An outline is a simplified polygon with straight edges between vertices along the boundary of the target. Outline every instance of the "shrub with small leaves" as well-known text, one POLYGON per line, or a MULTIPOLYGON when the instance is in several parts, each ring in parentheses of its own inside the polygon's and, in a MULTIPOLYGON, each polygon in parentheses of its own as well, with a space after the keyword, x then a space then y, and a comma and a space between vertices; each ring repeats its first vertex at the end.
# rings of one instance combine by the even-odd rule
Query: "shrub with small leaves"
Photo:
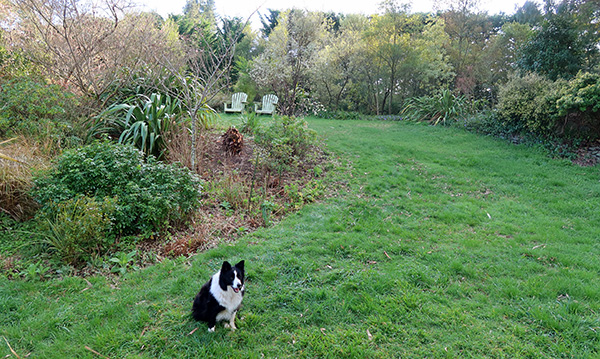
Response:
POLYGON ((557 105, 561 121, 559 122, 560 132, 568 136, 596 139, 600 136, 600 74, 587 73, 581 72, 566 86, 564 95, 557 101, 557 105))
POLYGON ((307 122, 303 119, 285 116, 276 119, 272 125, 262 128, 258 128, 255 132, 254 142, 267 150, 269 161, 268 165, 277 169, 288 168, 303 160, 317 144, 317 135, 315 131, 309 128, 307 122))
POLYGON ((80 143, 79 139, 73 139, 78 120, 76 108, 78 104, 77 98, 57 85, 51 85, 26 77, 22 77, 5 82, 0 85, 0 137, 21 135, 25 135, 46 140, 50 137, 54 141, 59 145, 64 147, 73 143, 80 143))
POLYGON ((147 236, 155 232, 163 230, 172 222, 182 220, 199 206, 201 183, 199 178, 183 167, 161 163, 152 156, 144 157, 143 153, 131 146, 104 142, 99 142, 76 150, 65 151, 57 160, 54 167, 48 171, 38 174, 34 179, 33 197, 42 205, 42 212, 55 213, 57 204, 82 195, 102 201, 106 198, 116 198, 111 233, 121 235, 139 235, 147 236))
POLYGON ((76 266, 84 263, 93 257, 105 254, 115 243, 115 236, 109 234, 112 226, 113 214, 115 210, 115 199, 106 197, 100 201, 86 196, 78 196, 71 199, 63 201, 55 205, 51 213, 47 212, 40 217, 44 229, 42 242, 50 254, 54 255, 63 263, 76 266))
POLYGON ((544 136, 550 136, 556 132, 556 123, 558 112, 556 105, 556 101, 560 96, 561 87, 564 85, 562 81, 553 82, 545 78, 535 74, 529 74, 522 77, 513 77, 504 85, 500 87, 497 106, 498 110, 499 119, 504 123, 505 127, 511 128, 518 133, 529 133, 544 136))

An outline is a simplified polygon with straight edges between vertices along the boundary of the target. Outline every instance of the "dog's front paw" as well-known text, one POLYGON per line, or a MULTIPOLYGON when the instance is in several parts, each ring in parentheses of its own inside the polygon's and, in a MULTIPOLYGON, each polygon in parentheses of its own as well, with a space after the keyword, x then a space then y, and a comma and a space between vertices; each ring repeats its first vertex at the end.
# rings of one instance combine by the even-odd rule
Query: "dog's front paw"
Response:
POLYGON ((232 331, 237 329, 237 328, 234 323, 225 323, 224 326, 226 328, 230 328, 232 331))
POLYGON ((208 332, 211 333, 215 331, 215 327, 213 326, 212 328, 208 328, 208 332))

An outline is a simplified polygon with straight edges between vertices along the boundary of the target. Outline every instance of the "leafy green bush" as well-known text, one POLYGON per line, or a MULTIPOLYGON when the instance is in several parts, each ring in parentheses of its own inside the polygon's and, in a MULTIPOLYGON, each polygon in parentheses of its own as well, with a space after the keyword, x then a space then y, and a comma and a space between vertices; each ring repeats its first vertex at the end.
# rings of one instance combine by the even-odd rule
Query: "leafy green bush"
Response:
POLYGON ((568 158, 575 158, 577 146, 582 142, 574 138, 566 142, 564 138, 549 135, 543 136, 532 133, 522 132, 511 123, 506 123, 499 119, 498 112, 493 110, 486 111, 482 111, 457 122, 456 126, 464 129, 468 131, 508 140, 514 143, 524 144, 528 146, 538 146, 543 148, 551 157, 568 158))
POLYGON ((13 79, 26 77, 41 76, 41 68, 30 60, 25 51, 13 48, 9 50, 2 44, 0 44, 0 81, 3 82, 13 79))
POLYGON ((565 135, 571 137, 575 137, 595 139, 600 137, 600 74, 584 73, 580 71, 574 79, 569 82, 564 91, 564 95, 557 100, 558 115, 565 120, 559 122, 559 131, 565 135))
POLYGON ((498 118, 498 111, 487 110, 485 111, 481 111, 477 113, 460 120, 456 123, 456 126, 466 129, 468 131, 501 138, 508 138, 515 133, 514 129, 509 127, 498 118))
POLYGON ((75 96, 56 85, 50 85, 25 77, 21 77, 3 83, 0 87, 0 102, 1 106, 0 117, 0 138, 16 135, 24 135, 36 138, 45 138, 51 137, 60 145, 64 145, 65 140, 71 139, 77 119, 75 115, 78 102, 75 96))
POLYGON ((60 202, 54 208, 53 213, 43 218, 45 230, 43 234, 44 242, 52 253, 56 254, 61 261, 67 264, 76 265, 89 261, 92 257, 105 254, 115 243, 115 235, 109 235, 112 224, 112 218, 116 208, 116 199, 107 197, 99 201, 94 198, 83 196, 79 196, 60 202))
POLYGON ((343 110, 330 111, 323 109, 316 114, 317 117, 322 118, 330 119, 345 120, 358 120, 362 118, 361 114, 357 112, 341 111, 343 110))
POLYGON ((52 169, 37 175, 34 179, 34 188, 31 193, 42 206, 42 212, 58 214, 57 205, 82 195, 102 201, 106 198, 116 198, 115 208, 112 219, 111 233, 122 235, 149 235, 153 232, 165 229, 171 222, 185 219, 188 214, 199 206, 200 188, 200 180, 187 169, 173 165, 163 164, 150 155, 145 160, 143 154, 132 146, 116 144, 108 142, 99 142, 76 150, 66 151, 60 156, 52 169))
POLYGON ((513 77, 499 90, 498 116, 504 128, 514 133, 537 136, 553 143, 558 141, 574 143, 582 139, 595 139, 600 137, 600 75, 580 72, 574 79, 568 82, 564 80, 552 81, 533 73, 522 77, 513 77))
POLYGON ((497 109, 500 120, 504 122, 505 126, 510 128, 518 133, 530 133, 543 136, 552 136, 556 131, 556 123, 558 116, 558 111, 555 103, 560 96, 561 89, 564 85, 564 81, 558 81, 554 82, 535 74, 529 74, 522 77, 514 77, 508 81, 505 85, 500 87, 499 92, 497 109))
POLYGON ((307 122, 303 119, 293 117, 284 116, 276 118, 272 125, 265 127, 256 128, 254 142, 266 149, 268 160, 267 166, 278 171, 293 166, 306 158, 310 151, 317 143, 317 135, 315 131, 308 128, 307 122))
POLYGON ((428 121, 435 126, 440 123, 444 125, 448 122, 452 122, 459 119, 468 112, 469 106, 468 100, 462 95, 456 96, 449 90, 443 89, 437 95, 431 96, 416 97, 408 100, 402 111, 407 120, 418 121, 428 121))

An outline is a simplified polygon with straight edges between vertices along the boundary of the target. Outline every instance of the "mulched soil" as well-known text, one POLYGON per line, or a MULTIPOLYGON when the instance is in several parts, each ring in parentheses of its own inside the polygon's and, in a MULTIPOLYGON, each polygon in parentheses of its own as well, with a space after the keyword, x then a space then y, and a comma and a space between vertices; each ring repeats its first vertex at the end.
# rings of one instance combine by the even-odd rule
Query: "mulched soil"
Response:
POLYGON ((573 162, 574 163, 581 166, 593 166, 600 163, 600 139, 590 143, 586 145, 580 147, 576 152, 577 155, 573 162))
MULTIPOLYGON (((325 155, 318 150, 312 161, 303 163, 293 170, 279 174, 274 174, 263 167, 260 163, 256 167, 256 160, 258 148, 251 139, 245 135, 240 153, 232 153, 225 148, 223 138, 224 133, 211 131, 202 135, 202 143, 198 158, 197 172, 206 183, 223 181, 225 177, 230 177, 238 183, 243 183, 249 187, 254 182, 254 196, 261 190, 269 201, 278 203, 280 208, 286 207, 289 202, 284 186, 294 183, 301 188, 313 178, 310 169, 319 163, 326 161, 325 155)), ((220 206, 220 199, 205 195, 202 201, 202 205, 190 222, 190 227, 171 233, 169 241, 160 240, 146 241, 137 246, 139 250, 145 252, 152 251, 157 254, 158 259, 165 257, 190 256, 200 251, 204 251, 224 242, 233 242, 241 235, 245 234, 265 225, 262 215, 257 210, 249 211, 247 209, 227 211, 220 206)), ((283 210, 272 214, 270 222, 277 222, 287 211, 283 210)))

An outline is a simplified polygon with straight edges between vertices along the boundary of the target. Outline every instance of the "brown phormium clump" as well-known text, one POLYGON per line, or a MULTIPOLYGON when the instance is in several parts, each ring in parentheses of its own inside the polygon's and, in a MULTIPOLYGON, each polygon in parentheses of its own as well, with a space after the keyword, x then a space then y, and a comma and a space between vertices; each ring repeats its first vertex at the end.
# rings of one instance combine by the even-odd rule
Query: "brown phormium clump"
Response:
POLYGON ((234 127, 230 127, 226 132, 226 133, 221 136, 222 140, 223 147, 226 153, 230 155, 238 155, 241 153, 243 146, 243 135, 234 127))

